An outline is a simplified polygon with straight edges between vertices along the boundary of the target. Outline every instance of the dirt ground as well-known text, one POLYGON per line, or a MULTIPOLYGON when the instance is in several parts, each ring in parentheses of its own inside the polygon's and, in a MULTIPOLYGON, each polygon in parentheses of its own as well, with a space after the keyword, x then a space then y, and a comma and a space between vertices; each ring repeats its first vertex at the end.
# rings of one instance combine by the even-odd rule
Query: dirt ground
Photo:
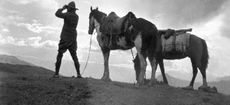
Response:
POLYGON ((93 79, 89 79, 88 82, 93 97, 89 99, 90 103, 93 103, 93 105, 230 105, 230 98, 226 96, 220 94, 214 93, 210 93, 194 90, 196 91, 190 90, 184 90, 180 88, 171 87, 166 85, 156 85, 152 87, 145 86, 141 87, 137 87, 132 84, 128 84, 116 82, 112 82, 108 83, 98 80, 93 79))
POLYGON ((51 78, 53 73, 53 72, 50 71, 43 68, 37 67, 8 65, 4 64, 0 64, 0 82, 1 80, 0 89, 0 105, 87 105, 89 104, 88 99, 89 97, 90 99, 90 92, 87 85, 88 84, 86 79, 66 78, 68 77, 58 78, 51 78))
POLYGON ((106 82, 92 78, 88 78, 80 79, 69 77, 55 78, 51 78, 53 73, 50 71, 43 68, 38 67, 24 66, 11 66, 13 65, 0 64, 0 105, 230 105, 230 96, 226 96, 221 94, 215 93, 209 93, 200 91, 184 90, 180 88, 171 87, 166 85, 156 85, 151 87, 147 86, 137 87, 132 84, 117 82, 106 82))

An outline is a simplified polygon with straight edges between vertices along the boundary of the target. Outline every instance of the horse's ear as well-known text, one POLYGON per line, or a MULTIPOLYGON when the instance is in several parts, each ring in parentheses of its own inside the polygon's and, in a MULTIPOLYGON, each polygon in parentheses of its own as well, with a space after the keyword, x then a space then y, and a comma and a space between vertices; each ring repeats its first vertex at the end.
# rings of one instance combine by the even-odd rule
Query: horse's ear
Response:
POLYGON ((96 10, 98 10, 98 7, 96 7, 96 10))
POLYGON ((90 9, 92 12, 93 9, 91 5, 90 9))

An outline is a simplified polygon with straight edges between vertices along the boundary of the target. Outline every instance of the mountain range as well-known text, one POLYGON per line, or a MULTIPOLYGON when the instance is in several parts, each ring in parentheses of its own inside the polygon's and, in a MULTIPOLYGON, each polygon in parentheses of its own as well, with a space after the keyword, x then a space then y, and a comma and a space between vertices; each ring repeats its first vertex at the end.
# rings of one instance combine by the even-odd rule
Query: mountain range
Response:
POLYGON ((17 57, 9 55, 0 55, 0 63, 12 64, 23 65, 29 65, 33 66, 33 64, 27 62, 17 58, 17 57))

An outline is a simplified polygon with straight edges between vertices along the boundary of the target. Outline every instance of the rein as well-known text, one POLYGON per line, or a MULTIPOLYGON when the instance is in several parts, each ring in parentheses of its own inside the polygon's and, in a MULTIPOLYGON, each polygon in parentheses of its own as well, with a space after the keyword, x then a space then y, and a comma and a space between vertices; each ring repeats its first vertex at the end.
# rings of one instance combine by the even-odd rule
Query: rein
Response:
MULTIPOLYGON (((82 72, 81 75, 83 75, 85 71, 88 64, 88 63, 90 56, 91 49, 92 43, 92 36, 94 35, 91 35, 90 40, 90 44, 87 58, 86 63, 82 72)), ((94 34, 96 33, 95 31, 94 34)))

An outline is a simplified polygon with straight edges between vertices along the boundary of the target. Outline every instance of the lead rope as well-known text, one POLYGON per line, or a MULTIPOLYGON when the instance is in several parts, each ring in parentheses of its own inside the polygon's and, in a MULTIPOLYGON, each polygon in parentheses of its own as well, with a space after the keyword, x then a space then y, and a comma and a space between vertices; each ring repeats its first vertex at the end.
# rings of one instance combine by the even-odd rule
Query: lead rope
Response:
POLYGON ((133 62, 135 58, 133 52, 132 48, 131 47, 131 52, 133 60, 133 62))
POLYGON ((82 72, 81 75, 83 75, 85 71, 88 64, 89 59, 91 50, 92 42, 92 36, 96 33, 95 31, 93 35, 91 35, 90 40, 90 44, 87 58, 86 63, 82 72))

